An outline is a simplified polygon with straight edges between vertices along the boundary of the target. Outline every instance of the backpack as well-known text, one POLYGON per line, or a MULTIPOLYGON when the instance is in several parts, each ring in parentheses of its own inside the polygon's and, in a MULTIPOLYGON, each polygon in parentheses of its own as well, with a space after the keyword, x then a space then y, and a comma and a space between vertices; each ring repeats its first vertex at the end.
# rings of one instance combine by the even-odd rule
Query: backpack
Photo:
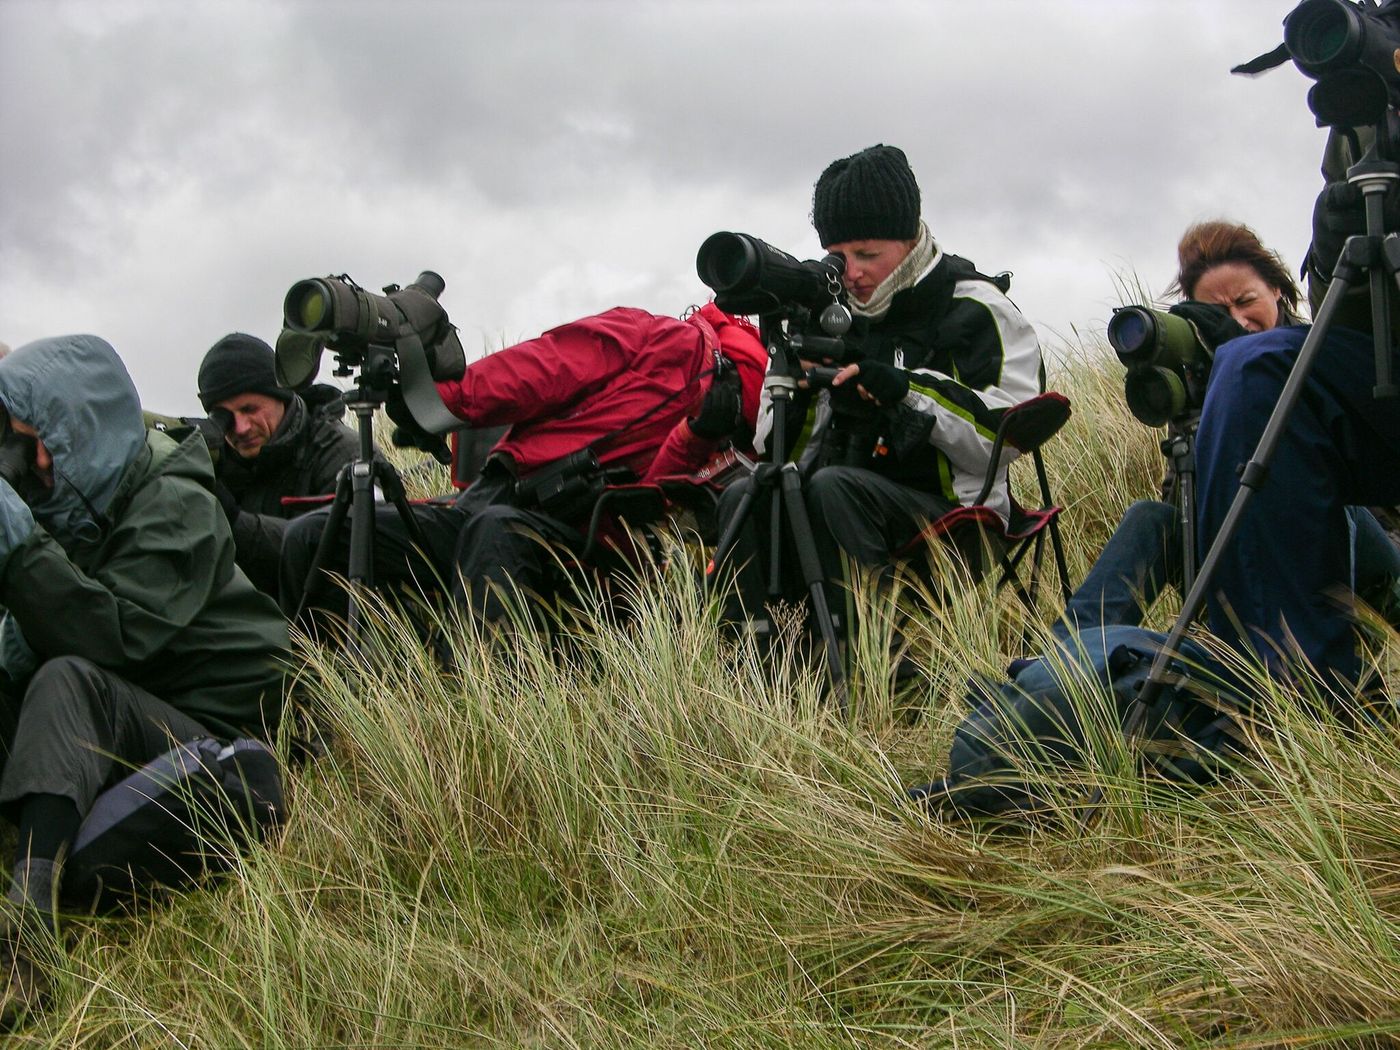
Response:
MULTIPOLYGON (((1120 725, 1126 719, 1141 690, 1166 635, 1138 627, 1120 625, 1085 631, 1062 648, 1056 659, 1018 660, 1008 681, 972 683, 969 696, 972 711, 955 730, 946 782, 954 807, 967 813, 989 815, 1036 807, 1040 800, 1036 785, 1015 779, 1015 771, 1028 750, 1047 763, 1072 767, 1080 764, 1086 737, 1070 696, 1088 680, 1110 689, 1120 725)), ((1137 747, 1141 755, 1166 779, 1186 783, 1205 783, 1220 776, 1220 759, 1241 753, 1243 735, 1234 714, 1246 705, 1220 681, 1222 671, 1199 646, 1187 640, 1180 648, 1184 658, 1170 660, 1164 688, 1143 723, 1137 747)))
POLYGON ((83 911, 106 911, 152 890, 184 888, 205 874, 231 870, 238 849, 275 831, 284 817, 285 804, 280 771, 276 756, 262 742, 244 737, 229 743, 206 737, 180 744, 143 766, 98 796, 82 823, 63 867, 62 888, 64 906, 83 911))

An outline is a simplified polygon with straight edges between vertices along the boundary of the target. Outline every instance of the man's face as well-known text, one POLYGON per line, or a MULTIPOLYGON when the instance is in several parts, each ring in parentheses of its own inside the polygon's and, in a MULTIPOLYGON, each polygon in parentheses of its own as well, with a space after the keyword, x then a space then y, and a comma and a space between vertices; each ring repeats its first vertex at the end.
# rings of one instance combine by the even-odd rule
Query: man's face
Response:
POLYGON ((908 254, 916 242, 912 240, 866 239, 839 243, 825 246, 828 253, 841 255, 845 261, 843 282, 848 292, 860 303, 866 303, 878 287, 908 254))
POLYGON ((14 433, 34 438, 35 443, 33 473, 46 491, 51 491, 54 485, 53 464, 52 457, 37 432, 32 426, 12 417, 9 424, 14 433))
POLYGON ((213 410, 228 413, 229 421, 225 435, 226 442, 243 458, 256 457, 278 428, 285 414, 286 405, 279 399, 261 393, 245 393, 219 401, 213 410))

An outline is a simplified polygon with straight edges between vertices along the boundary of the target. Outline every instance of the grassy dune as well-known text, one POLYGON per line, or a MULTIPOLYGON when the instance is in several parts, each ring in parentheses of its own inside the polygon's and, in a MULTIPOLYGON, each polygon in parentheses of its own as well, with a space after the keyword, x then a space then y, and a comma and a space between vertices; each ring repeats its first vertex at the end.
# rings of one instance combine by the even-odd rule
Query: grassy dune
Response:
MULTIPOLYGON (((913 1047, 1375 1047, 1400 1045, 1400 740, 1392 730, 1345 731, 1305 713, 1303 699, 1272 690, 1255 760, 1232 781, 1195 795, 1140 779, 1115 732, 1102 730, 1087 774, 1062 786, 1068 824, 1009 834, 942 824, 901 804, 901 785, 937 771, 962 708, 960 681, 1023 653, 1016 603, 970 587, 909 632, 912 648, 934 676, 921 720, 899 718, 875 643, 858 652, 850 723, 841 724, 803 660, 768 665, 723 644, 681 560, 631 597, 637 616, 624 625, 563 624, 552 640, 524 630, 494 640, 447 622, 458 669, 443 676, 403 620, 381 613, 359 659, 307 647, 300 686, 338 735, 335 754, 292 777, 292 817, 281 840, 252 852, 237 875, 139 917, 80 924, 54 1012, 15 1044, 92 1046, 913 1047), (1105 805, 1088 831, 1072 819, 1088 782, 1104 787, 1105 805)), ((1073 575, 1080 577, 1130 499, 1151 493, 1162 468, 1155 435, 1126 415, 1116 379, 1097 361, 1071 360, 1055 382, 1075 400, 1075 419, 1047 451, 1057 491, 1066 501, 1073 575)), ((1374 655, 1394 681, 1400 639, 1377 626, 1374 655)), ((1082 703, 1103 718, 1103 699, 1086 688, 1082 703)))

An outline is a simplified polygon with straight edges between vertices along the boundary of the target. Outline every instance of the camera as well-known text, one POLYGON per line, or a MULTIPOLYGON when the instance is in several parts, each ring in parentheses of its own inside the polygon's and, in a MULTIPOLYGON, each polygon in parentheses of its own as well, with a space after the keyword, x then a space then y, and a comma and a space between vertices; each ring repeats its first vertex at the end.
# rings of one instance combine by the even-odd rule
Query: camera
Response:
POLYGON ((716 292, 716 306, 727 312, 737 314, 766 314, 790 311, 794 308, 820 309, 830 304, 840 304, 843 293, 841 281, 845 266, 842 256, 831 254, 820 260, 802 261, 749 234, 718 231, 703 242, 697 255, 697 272, 702 281, 716 292))
POLYGON ((697 274, 716 293, 715 304, 728 313, 758 315, 772 352, 773 329, 785 329, 785 341, 799 358, 844 363, 849 359, 844 336, 852 325, 852 315, 845 304, 842 277, 845 267, 845 258, 832 253, 819 260, 801 261, 752 235, 720 231, 705 239, 697 255, 697 274))
POLYGON ((1319 125, 1349 129, 1386 124, 1388 109, 1400 102, 1400 72, 1394 55, 1400 50, 1400 0, 1303 0, 1284 18, 1284 43, 1277 48, 1231 70, 1236 73, 1256 75, 1292 59, 1298 70, 1316 81, 1308 95, 1308 104, 1319 125))
POLYGON ((1214 350, 1204 342, 1194 325, 1183 317, 1142 306, 1118 307, 1107 325, 1107 337, 1118 358, 1127 368, 1125 379, 1125 398, 1133 416, 1148 426, 1158 427, 1201 408, 1214 350))
POLYGON ((516 483, 516 498, 520 506, 537 510, 560 518, 574 518, 591 508, 608 483, 608 476, 591 447, 586 447, 545 466, 516 483))
POLYGON ((427 432, 440 434, 463 425, 440 401, 434 383, 460 377, 465 372, 465 356, 455 328, 438 300, 446 283, 433 271, 424 271, 408 286, 388 285, 381 296, 363 289, 345 274, 301 280, 292 285, 283 302, 284 327, 274 351, 278 384, 297 390, 313 381, 319 370, 322 352, 329 346, 337 358, 336 376, 349 376, 359 369, 360 395, 382 401, 397 382, 402 388, 403 400, 417 423, 427 432))
POLYGON ((1354 128, 1382 123, 1388 107, 1400 97, 1400 74, 1394 57, 1400 49, 1400 2, 1389 0, 1379 3, 1349 3, 1344 0, 1304 0, 1284 19, 1284 44, 1298 69, 1317 81, 1308 93, 1308 103, 1320 125, 1354 128))

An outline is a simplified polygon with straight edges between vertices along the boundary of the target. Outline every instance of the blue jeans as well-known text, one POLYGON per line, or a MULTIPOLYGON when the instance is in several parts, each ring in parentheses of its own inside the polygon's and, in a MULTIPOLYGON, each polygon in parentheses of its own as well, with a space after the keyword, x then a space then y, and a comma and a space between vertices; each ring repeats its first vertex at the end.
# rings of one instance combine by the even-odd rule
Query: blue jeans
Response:
POLYGON ((1182 531, 1175 506, 1152 499, 1132 503, 1079 587, 1073 592, 1062 616, 1052 627, 1052 636, 1059 642, 1067 641, 1072 632, 1080 632, 1107 625, 1137 626, 1158 595, 1169 585, 1180 587, 1182 579, 1182 531))
MULTIPOLYGON (((1060 619, 1052 626, 1052 635, 1058 643, 1067 641, 1072 634, 1113 625, 1136 626, 1166 586, 1182 589, 1182 529, 1175 506, 1151 499, 1132 503, 1085 578, 1072 595, 1060 619)), ((1373 605, 1382 606, 1400 581, 1400 552, 1373 514, 1362 506, 1346 508, 1351 559, 1348 583, 1351 590, 1373 605)))
MULTIPOLYGON (((1089 730, 1081 720, 1081 700, 1092 682, 1112 690, 1112 717, 1121 724, 1131 709, 1164 636, 1138 627, 1108 626, 1100 630, 1087 630, 1053 659, 1031 660, 1015 678, 980 696, 968 716, 957 727, 950 750, 948 775, 937 790, 917 789, 925 798, 946 794, 948 803, 965 815, 994 814, 1036 807, 1047 799, 1046 785, 1060 778, 1060 771, 1082 766, 1089 730)), ((1216 775, 1216 759, 1239 749, 1235 720, 1190 690, 1174 684, 1165 690, 1141 729, 1161 772, 1179 780, 1202 783, 1216 775)), ((1171 663, 1173 673, 1189 671, 1205 695, 1224 692, 1213 687, 1221 680, 1220 669, 1200 646, 1188 639, 1179 648, 1184 660, 1171 663)))

